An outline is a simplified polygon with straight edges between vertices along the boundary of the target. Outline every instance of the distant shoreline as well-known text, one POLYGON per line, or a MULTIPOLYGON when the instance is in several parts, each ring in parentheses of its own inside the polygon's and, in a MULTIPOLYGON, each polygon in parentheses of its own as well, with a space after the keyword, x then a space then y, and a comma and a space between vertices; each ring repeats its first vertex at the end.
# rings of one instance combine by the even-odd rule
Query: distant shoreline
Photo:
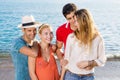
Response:
MULTIPOLYGON (((106 57, 107 57, 107 61, 120 61, 120 54, 107 54, 106 57)), ((0 53, 0 58, 11 58, 11 55, 9 54, 4 53, 0 53)))
POLYGON ((6 53, 0 53, 0 58, 6 58, 11 57, 11 55, 6 53))

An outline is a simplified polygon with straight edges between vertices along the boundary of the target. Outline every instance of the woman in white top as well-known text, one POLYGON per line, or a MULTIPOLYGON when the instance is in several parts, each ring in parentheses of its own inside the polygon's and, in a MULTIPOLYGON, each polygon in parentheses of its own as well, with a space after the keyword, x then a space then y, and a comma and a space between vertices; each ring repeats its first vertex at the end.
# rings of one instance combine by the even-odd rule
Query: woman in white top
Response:
POLYGON ((68 61, 68 63, 65 67, 66 70, 67 68, 67 70, 64 76, 64 80, 94 80, 94 67, 99 66, 103 66, 105 63, 106 62, 105 49, 103 40, 101 36, 95 27, 95 24, 91 15, 87 9, 81 9, 77 11, 76 11, 75 15, 76 23, 77 26, 79 28, 68 36, 67 41, 65 53, 65 57, 64 59, 68 61))

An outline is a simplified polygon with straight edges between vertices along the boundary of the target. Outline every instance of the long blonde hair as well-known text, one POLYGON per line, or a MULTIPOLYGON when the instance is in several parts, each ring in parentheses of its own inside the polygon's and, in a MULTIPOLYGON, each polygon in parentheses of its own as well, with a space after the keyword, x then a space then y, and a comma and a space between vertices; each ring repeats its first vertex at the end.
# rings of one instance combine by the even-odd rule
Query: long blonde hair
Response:
POLYGON ((91 47, 92 41, 94 38, 96 33, 97 34, 98 33, 95 27, 94 21, 91 15, 87 9, 81 9, 75 12, 75 13, 79 27, 79 30, 78 28, 75 32, 74 30, 75 35, 77 38, 78 39, 79 39, 82 44, 87 45, 90 47, 91 47))

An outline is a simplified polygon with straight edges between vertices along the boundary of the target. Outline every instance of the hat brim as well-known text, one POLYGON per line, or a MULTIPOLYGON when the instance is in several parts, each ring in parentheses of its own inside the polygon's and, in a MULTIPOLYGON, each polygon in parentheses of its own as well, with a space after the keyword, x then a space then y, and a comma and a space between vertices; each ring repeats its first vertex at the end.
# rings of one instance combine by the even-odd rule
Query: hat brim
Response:
POLYGON ((36 28, 42 25, 42 24, 38 22, 34 22, 34 25, 22 26, 24 25, 20 24, 16 27, 21 28, 28 28, 35 27, 36 28))

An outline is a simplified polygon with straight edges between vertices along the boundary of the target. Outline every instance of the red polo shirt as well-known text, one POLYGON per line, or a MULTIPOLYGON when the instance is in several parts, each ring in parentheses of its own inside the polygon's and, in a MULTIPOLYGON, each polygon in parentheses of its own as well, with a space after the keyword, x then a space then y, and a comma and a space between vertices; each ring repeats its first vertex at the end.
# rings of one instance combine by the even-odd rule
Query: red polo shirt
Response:
POLYGON ((64 50, 66 46, 66 41, 69 34, 73 32, 73 30, 71 30, 70 25, 70 23, 66 23, 60 26, 59 27, 56 32, 56 37, 57 41, 60 41, 64 43, 64 50))

